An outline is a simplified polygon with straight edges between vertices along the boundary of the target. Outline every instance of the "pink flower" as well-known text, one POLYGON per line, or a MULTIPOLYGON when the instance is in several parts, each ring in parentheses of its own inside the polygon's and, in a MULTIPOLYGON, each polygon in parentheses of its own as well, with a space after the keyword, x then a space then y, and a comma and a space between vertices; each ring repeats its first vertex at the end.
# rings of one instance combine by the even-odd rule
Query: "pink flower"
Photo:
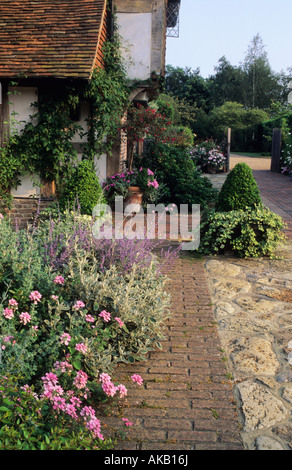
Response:
POLYGON ((116 389, 119 393, 120 394, 120 398, 122 398, 127 395, 127 391, 126 387, 122 384, 119 384, 116 388, 116 389))
POLYGON ((52 299, 57 301, 58 300, 58 296, 54 295, 51 296, 52 299))
POLYGON ((100 376, 99 380, 102 382, 102 388, 106 395, 112 397, 114 396, 117 390, 117 387, 112 383, 111 378, 108 374, 104 373, 103 372, 100 376))
POLYGON ((111 318, 111 314, 108 312, 104 310, 98 315, 103 318, 105 322, 109 322, 111 318))
POLYGON ((50 373, 46 373, 44 377, 41 377, 43 381, 45 384, 52 383, 54 385, 56 385, 58 382, 58 376, 51 372, 50 373))
POLYGON ((75 347, 76 350, 81 352, 85 354, 87 352, 87 348, 85 344, 83 343, 78 343, 80 344, 76 344, 75 347))
POLYGON ((3 219, 3 216, 0 212, 0 219, 3 219))
POLYGON ((14 337, 10 335, 10 336, 5 337, 3 338, 3 342, 10 342, 12 338, 13 340, 14 338, 14 337))
POLYGON ((84 417, 84 419, 85 421, 88 416, 90 419, 94 419, 95 417, 95 410, 90 406, 84 406, 80 413, 80 416, 84 417))
POLYGON ((62 344, 67 345, 68 345, 71 340, 71 336, 67 333, 63 333, 60 338, 62 344))
POLYGON ((73 370, 73 366, 69 363, 66 361, 60 362, 58 361, 54 363, 54 367, 56 370, 60 370, 63 374, 64 373, 68 370, 68 371, 72 371, 73 370))
POLYGON ((141 376, 137 374, 135 374, 131 376, 132 381, 137 383, 137 384, 141 386, 143 382, 143 380, 141 376))
POLYGON ((82 301, 78 300, 80 301, 77 301, 73 307, 73 309, 78 310, 81 308, 84 308, 85 306, 85 305, 82 301))
POLYGON ((11 306, 13 308, 17 308, 18 306, 18 304, 16 300, 12 298, 13 299, 10 299, 8 303, 10 307, 11 306))
POLYGON ((63 285, 65 283, 65 279, 61 276, 56 276, 54 280, 55 283, 58 284, 63 285))
POLYGON ((123 420, 125 425, 127 426, 131 426, 135 423, 130 422, 127 418, 122 418, 122 420, 123 420))
POLYGON ((23 323, 25 325, 31 321, 31 315, 27 312, 23 312, 19 315, 20 321, 20 323, 23 323))
POLYGON ((5 308, 3 312, 3 316, 7 319, 12 319, 14 317, 14 313, 12 309, 6 308, 5 308))
POLYGON ((102 382, 110 382, 111 380, 111 378, 109 374, 105 373, 101 373, 100 376, 99 380, 102 382))
POLYGON ((152 172, 149 168, 147 171, 147 172, 149 176, 154 175, 153 170, 152 172))
POLYGON ((85 388, 87 383, 88 377, 88 375, 84 372, 80 370, 80 371, 77 372, 77 375, 74 381, 74 385, 79 389, 85 388))
POLYGON ((96 319, 92 316, 88 314, 87 314, 85 318, 87 322, 94 322, 95 320, 96 319))
POLYGON ((104 440, 104 438, 100 431, 101 431, 101 425, 99 420, 95 418, 86 423, 86 427, 92 432, 93 436, 98 438, 102 440, 104 440))
POLYGON ((32 291, 29 297, 32 302, 33 300, 35 305, 41 300, 42 296, 38 291, 32 291))
POLYGON ((116 317, 114 318, 118 323, 121 328, 124 324, 124 322, 122 322, 122 320, 120 318, 116 317))

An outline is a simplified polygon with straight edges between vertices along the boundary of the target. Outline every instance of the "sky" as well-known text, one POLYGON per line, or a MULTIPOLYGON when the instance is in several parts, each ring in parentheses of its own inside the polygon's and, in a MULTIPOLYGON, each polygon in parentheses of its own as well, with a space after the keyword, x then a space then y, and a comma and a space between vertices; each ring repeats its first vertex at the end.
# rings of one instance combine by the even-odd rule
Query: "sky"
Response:
POLYGON ((214 67, 218 65, 219 60, 223 55, 235 67, 244 61, 249 44, 258 33, 262 38, 271 68, 275 72, 287 72, 287 68, 292 66, 292 0, 181 0, 179 27, 179 38, 167 38, 166 64, 181 68, 189 67, 193 70, 200 69, 200 75, 206 78, 214 73, 214 67))

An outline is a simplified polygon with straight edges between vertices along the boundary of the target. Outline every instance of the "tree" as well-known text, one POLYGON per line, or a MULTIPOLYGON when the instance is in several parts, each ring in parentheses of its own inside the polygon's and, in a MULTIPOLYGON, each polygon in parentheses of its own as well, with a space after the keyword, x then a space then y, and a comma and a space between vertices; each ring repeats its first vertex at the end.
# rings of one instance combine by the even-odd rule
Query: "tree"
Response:
POLYGON ((199 69, 193 70, 188 67, 183 68, 166 65, 165 88, 165 92, 170 95, 186 101, 191 107, 200 108, 207 112, 211 109, 211 103, 210 94, 207 81, 201 76, 199 69))
POLYGON ((241 102, 242 95, 242 91, 243 73, 241 68, 232 66, 225 56, 224 56, 219 59, 218 64, 214 69, 216 73, 207 79, 209 83, 209 88, 213 106, 216 107, 220 106, 229 101, 236 102, 241 102))
POLYGON ((243 88, 243 104, 247 107, 265 109, 267 109, 273 99, 278 99, 282 90, 281 84, 279 82, 280 77, 272 71, 268 59, 262 39, 258 33, 252 40, 249 45, 245 59, 242 65, 242 69, 244 73, 243 88))
POLYGON ((215 108, 210 112, 209 117, 209 121, 213 129, 213 130, 218 129, 222 133, 227 127, 241 129, 245 128, 246 112, 242 104, 235 102, 227 102, 220 106, 215 108))

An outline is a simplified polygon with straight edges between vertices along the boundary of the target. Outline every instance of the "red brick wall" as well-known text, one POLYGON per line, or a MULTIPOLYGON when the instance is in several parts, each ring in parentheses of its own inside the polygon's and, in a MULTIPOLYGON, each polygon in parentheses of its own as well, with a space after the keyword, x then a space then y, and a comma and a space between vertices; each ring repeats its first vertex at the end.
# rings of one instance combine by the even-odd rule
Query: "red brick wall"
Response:
POLYGON ((36 214, 39 208, 40 212, 41 211, 47 208, 53 201, 52 199, 44 199, 40 200, 29 198, 13 198, 11 210, 5 209, 3 202, 0 201, 0 212, 4 215, 10 216, 13 227, 26 228, 28 223, 32 223, 36 214))

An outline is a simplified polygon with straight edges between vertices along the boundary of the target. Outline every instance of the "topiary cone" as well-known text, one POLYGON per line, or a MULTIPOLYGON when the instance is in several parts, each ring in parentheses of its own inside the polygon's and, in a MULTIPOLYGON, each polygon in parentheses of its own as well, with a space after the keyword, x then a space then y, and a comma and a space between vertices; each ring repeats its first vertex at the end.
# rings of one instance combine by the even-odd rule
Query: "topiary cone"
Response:
POLYGON ((258 204, 262 203, 258 187, 252 173, 252 169, 245 163, 238 163, 228 175, 219 193, 215 210, 223 212, 234 210, 244 210, 248 207, 253 207, 258 204))

